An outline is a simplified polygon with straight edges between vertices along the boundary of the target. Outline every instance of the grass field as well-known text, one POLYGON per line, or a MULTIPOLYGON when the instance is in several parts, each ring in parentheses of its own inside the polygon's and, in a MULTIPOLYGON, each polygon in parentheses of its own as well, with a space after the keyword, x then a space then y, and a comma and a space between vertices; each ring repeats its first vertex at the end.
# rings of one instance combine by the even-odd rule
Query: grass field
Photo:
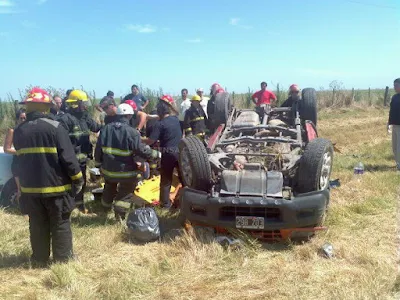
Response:
POLYGON ((400 177, 395 170, 391 151, 390 138, 386 132, 387 109, 360 109, 340 109, 321 111, 318 125, 321 136, 330 138, 343 153, 335 153, 332 179, 340 178, 341 186, 332 190, 331 204, 326 223, 328 231, 319 233, 311 242, 300 245, 278 245, 252 243, 240 250, 226 250, 213 241, 211 233, 195 238, 187 234, 173 236, 172 232, 165 229, 179 228, 178 219, 174 216, 162 215, 161 220, 166 235, 160 243, 137 245, 126 242, 120 226, 112 218, 73 215, 74 247, 79 259, 64 265, 52 265, 49 269, 39 270, 29 268, 28 260, 30 253, 28 222, 24 217, 0 211, 0 299, 181 299, 393 299, 400 298, 400 280, 397 280, 398 248, 397 222, 398 184, 400 177), (317 252, 326 241, 334 246, 335 257, 331 259, 322 258, 317 252), (366 165, 366 173, 357 178, 353 177, 353 166, 360 160, 366 165))

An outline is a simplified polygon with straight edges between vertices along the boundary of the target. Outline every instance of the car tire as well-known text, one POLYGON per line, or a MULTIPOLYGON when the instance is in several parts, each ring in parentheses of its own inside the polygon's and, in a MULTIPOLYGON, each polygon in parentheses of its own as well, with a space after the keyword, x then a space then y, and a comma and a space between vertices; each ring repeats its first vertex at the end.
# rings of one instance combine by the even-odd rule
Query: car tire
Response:
POLYGON ((14 209, 15 208, 19 209, 19 204, 17 200, 17 195, 18 191, 16 183, 14 178, 11 178, 5 185, 2 191, 0 199, 0 207, 5 207, 14 209))
POLYGON ((316 138, 309 142, 306 146, 303 154, 300 160, 297 176, 297 191, 300 193, 305 193, 315 191, 329 189, 329 181, 332 170, 333 162, 333 152, 334 152, 332 143, 328 140, 323 138, 316 138))
POLYGON ((317 97, 316 90, 313 88, 304 88, 302 91, 302 98, 299 109, 300 118, 304 121, 308 120, 313 122, 316 127, 317 123, 317 97))
POLYGON ((215 95, 215 105, 214 116, 213 116, 216 123, 216 127, 217 127, 222 124, 226 124, 227 121, 229 117, 229 113, 230 113, 232 107, 232 103, 230 95, 228 92, 222 92, 224 93, 219 93, 215 95))
POLYGON ((201 140, 195 136, 189 136, 181 140, 179 147, 179 168, 180 168, 183 186, 192 188, 196 190, 205 191, 209 191, 211 183, 211 167, 208 158, 207 150, 201 140))

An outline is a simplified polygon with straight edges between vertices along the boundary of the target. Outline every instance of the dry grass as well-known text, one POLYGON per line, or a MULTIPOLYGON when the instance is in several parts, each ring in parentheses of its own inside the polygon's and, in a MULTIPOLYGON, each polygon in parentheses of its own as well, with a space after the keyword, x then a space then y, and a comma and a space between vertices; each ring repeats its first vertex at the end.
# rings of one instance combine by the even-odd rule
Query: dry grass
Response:
MULTIPOLYGON (((393 299, 400 288, 400 280, 396 282, 397 264, 397 250, 396 219, 398 175, 394 171, 389 138, 385 130, 387 110, 366 109, 323 112, 319 126, 320 134, 333 140, 344 153, 336 154, 333 179, 340 178, 342 186, 332 191, 331 206, 326 222, 330 230, 319 234, 311 242, 301 245, 262 245, 254 243, 240 250, 225 250, 213 241, 211 234, 206 233, 197 239, 185 234, 165 239, 161 242, 144 245, 131 244, 124 241, 121 227, 111 219, 74 216, 74 244, 79 260, 63 265, 54 265, 48 270, 31 270, 26 262, 30 254, 27 219, 0 210, 0 277, 3 283, 0 287, 0 299, 327 299, 393 299), (332 243, 335 250, 335 259, 325 259, 317 253, 325 241, 332 243), (366 164, 367 172, 358 179, 352 177, 352 167, 360 160, 366 164)), ((173 217, 162 216, 162 224, 170 228, 177 227, 177 220, 173 217)))

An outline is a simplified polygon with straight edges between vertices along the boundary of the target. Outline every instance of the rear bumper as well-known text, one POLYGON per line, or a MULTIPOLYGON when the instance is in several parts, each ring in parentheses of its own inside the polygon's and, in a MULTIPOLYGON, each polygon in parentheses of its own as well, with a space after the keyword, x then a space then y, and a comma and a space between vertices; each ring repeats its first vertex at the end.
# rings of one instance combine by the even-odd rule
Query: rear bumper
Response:
POLYGON ((330 194, 328 190, 308 193, 300 195, 290 200, 275 198, 249 197, 212 197, 206 193, 185 187, 182 192, 181 205, 181 210, 184 215, 191 223, 225 229, 236 228, 236 216, 264 217, 264 230, 245 230, 255 233, 263 234, 263 232, 269 232, 276 233, 282 237, 287 236, 297 236, 301 237, 306 232, 314 231, 322 228, 316 228, 321 221, 325 213, 330 194))

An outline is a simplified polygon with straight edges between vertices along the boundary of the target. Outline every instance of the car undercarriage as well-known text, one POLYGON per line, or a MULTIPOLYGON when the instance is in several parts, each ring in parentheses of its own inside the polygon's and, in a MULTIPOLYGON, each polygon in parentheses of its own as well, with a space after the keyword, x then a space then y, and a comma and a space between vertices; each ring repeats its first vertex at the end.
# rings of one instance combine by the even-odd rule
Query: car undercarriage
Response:
MULTIPOLYGON (((311 237, 316 230, 320 229, 329 203, 329 179, 332 171, 333 155, 333 146, 329 140, 317 137, 316 120, 309 110, 316 110, 316 97, 313 89, 304 89, 301 99, 297 99, 291 107, 283 107, 273 108, 269 105, 258 107, 254 110, 231 108, 225 122, 220 124, 208 141, 207 147, 197 138, 193 136, 186 137, 181 141, 179 162, 184 187, 180 201, 182 213, 190 223, 213 227, 218 230, 236 229, 245 230, 259 238, 268 240, 306 238, 311 237)), ((226 108, 230 105, 219 105, 226 108)))

